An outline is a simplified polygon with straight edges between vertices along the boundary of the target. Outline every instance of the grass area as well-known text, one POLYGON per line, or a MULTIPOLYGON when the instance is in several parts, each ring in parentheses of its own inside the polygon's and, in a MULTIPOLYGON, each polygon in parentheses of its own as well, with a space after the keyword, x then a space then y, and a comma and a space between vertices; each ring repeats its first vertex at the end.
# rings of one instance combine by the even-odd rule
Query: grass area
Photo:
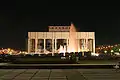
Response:
POLYGON ((81 64, 114 64, 118 62, 117 60, 79 60, 78 63, 81 64))
POLYGON ((19 58, 15 60, 20 61, 60 61, 69 60, 67 59, 55 58, 48 58, 50 57, 44 58, 38 58, 40 57, 36 58, 31 58, 27 57, 29 58, 25 57, 23 58, 19 58))
POLYGON ((46 58, 29 58, 25 57, 27 58, 23 57, 25 58, 19 58, 14 60, 12 63, 17 63, 15 64, 19 63, 20 64, 21 63, 22 64, 26 63, 24 64, 31 63, 36 63, 34 64, 39 63, 73 63, 75 62, 68 59, 54 58, 48 58, 50 57, 46 58))
MULTIPOLYGON (((66 59, 61 59, 61 57, 16 57, 12 60, 11 60, 10 64, 12 61, 12 63, 21 64, 28 64, 26 63, 31 64, 35 64, 33 63, 37 64, 41 63, 40 64, 42 63, 43 64, 60 64, 60 63, 64 64, 68 64, 72 63, 72 64, 76 63, 75 60, 76 59, 69 60, 69 59, 67 56, 66 59)), ((86 59, 82 59, 77 62, 79 64, 115 64, 119 61, 116 59, 89 59, 89 60, 85 58, 86 59)))

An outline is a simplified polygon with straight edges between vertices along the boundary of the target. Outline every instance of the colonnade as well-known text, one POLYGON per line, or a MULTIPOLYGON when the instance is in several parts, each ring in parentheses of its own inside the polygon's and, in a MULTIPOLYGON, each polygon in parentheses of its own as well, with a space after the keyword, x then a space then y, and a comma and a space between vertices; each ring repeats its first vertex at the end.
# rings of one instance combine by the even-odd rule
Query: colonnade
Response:
MULTIPOLYGON (((82 49, 84 51, 88 50, 86 51, 90 51, 95 52, 95 40, 93 39, 78 39, 78 45, 80 49, 79 49, 81 53, 82 49), (91 40, 91 41, 90 42, 90 40, 91 40)), ((56 53, 57 49, 57 40, 59 39, 49 39, 53 41, 51 42, 52 48, 52 53, 56 53)), ((35 47, 34 52, 37 53, 39 48, 38 47, 38 38, 35 38, 34 41, 34 45, 35 47)), ((31 39, 28 39, 28 53, 32 52, 31 51, 31 46, 33 46, 31 43, 31 39)), ((43 39, 44 47, 43 45, 44 49, 43 47, 44 50, 44 54, 46 50, 46 39, 43 39)), ((70 45, 69 44, 69 39, 63 39, 66 40, 66 46, 70 45)))

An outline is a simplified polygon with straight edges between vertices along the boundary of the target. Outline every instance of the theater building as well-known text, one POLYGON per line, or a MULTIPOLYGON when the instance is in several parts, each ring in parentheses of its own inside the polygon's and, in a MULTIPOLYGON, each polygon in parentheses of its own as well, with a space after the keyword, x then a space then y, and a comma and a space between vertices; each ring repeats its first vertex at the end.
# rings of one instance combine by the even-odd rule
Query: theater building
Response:
MULTIPOLYGON (((71 43, 69 43, 70 29, 71 25, 69 26, 47 26, 49 27, 49 31, 47 32, 28 32, 28 53, 46 53, 50 52, 54 53, 58 53, 61 45, 64 46, 68 47, 67 46, 71 43)), ((77 52, 85 52, 89 51, 95 53, 95 32, 74 32, 77 34, 75 35, 77 40, 78 41, 77 46, 79 46, 79 48, 77 52)))

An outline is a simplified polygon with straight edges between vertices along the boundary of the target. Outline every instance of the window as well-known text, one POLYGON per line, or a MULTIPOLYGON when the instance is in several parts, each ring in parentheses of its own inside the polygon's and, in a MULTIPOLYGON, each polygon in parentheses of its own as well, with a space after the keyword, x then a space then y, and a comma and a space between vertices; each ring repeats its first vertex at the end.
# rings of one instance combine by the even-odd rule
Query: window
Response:
POLYGON ((51 29, 54 29, 54 27, 51 27, 51 29))

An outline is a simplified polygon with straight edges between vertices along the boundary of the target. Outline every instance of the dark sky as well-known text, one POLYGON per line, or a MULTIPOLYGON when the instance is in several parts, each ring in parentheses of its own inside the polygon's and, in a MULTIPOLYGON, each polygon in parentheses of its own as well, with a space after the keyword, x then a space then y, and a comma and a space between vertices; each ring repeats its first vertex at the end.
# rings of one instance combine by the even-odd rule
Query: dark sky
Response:
POLYGON ((49 25, 69 25, 71 21, 73 22, 76 27, 79 31, 95 31, 96 41, 96 45, 107 44, 115 44, 120 43, 120 13, 119 6, 73 6, 61 5, 57 6, 52 6, 48 3, 47 3, 43 6, 38 6, 41 4, 32 4, 20 2, 11 1, 7 2, 3 1, 5 2, 0 2, 0 45, 1 49, 3 47, 7 48, 8 47, 19 49, 25 49, 25 43, 27 36, 27 32, 30 31, 47 31, 49 25))

